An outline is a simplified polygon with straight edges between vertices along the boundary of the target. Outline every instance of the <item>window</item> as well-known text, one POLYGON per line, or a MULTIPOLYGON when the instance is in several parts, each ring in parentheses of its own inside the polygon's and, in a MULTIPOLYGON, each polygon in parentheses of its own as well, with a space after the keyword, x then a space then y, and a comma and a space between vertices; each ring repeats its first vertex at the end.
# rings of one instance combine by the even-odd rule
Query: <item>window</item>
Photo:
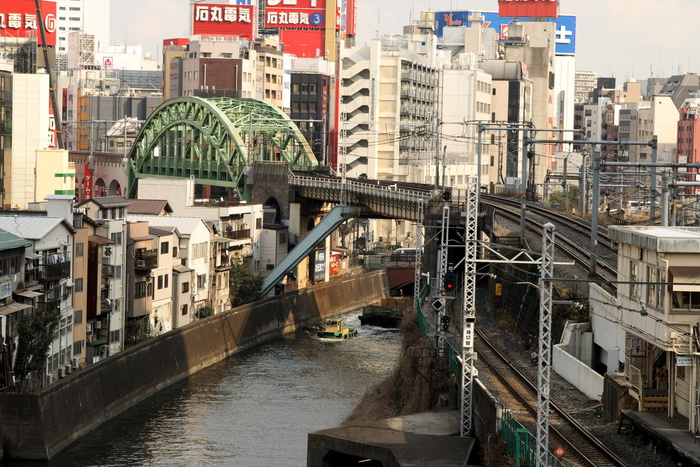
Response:
POLYGON ((75 325, 82 324, 83 320, 83 311, 81 310, 78 310, 74 311, 74 323, 75 325))
POLYGON ((186 304, 181 306, 181 316, 182 314, 184 316, 188 314, 188 305, 186 304))
POLYGON ((178 249, 178 247, 174 246, 173 249, 173 256, 174 258, 177 257, 178 249))
POLYGON ((81 340, 74 343, 73 351, 73 355, 77 355, 82 353, 82 349, 84 345, 84 340, 81 340))
POLYGON ((83 257, 84 255, 84 243, 80 242, 75 245, 76 246, 75 251, 75 256, 78 257, 83 257))
POLYGON ((74 286, 75 293, 82 293, 83 291, 83 278, 76 278, 75 281, 75 288, 74 286))
POLYGON ((630 271, 629 278, 630 282, 629 287, 629 297, 633 299, 637 299, 638 288, 638 284, 636 283, 638 279, 638 274, 637 263, 631 260, 630 265, 630 271))
POLYGON ((200 274, 202 275, 197 275, 197 285, 199 289, 205 289, 206 287, 206 275, 204 274, 200 274))
POLYGON ((160 248, 160 252, 161 254, 165 254, 169 253, 169 242, 162 242, 160 248))
POLYGON ((166 274, 164 277, 164 288, 168 288, 169 286, 169 274, 166 274))
POLYGON ((285 231, 284 233, 280 233, 279 238, 278 244, 285 244, 287 241, 287 234, 285 231))
POLYGON ((157 288, 160 290, 161 289, 163 289, 163 282, 164 284, 163 277, 165 276, 161 275, 158 275, 158 280, 157 278, 158 284, 157 288))
POLYGON ((202 243, 194 244, 193 247, 193 259, 202 258, 206 257, 207 255, 207 244, 208 243, 204 242, 202 243))
POLYGON ((190 288, 189 286, 189 282, 183 282, 182 285, 182 289, 181 287, 182 293, 188 293, 190 288))
POLYGON ((111 331, 110 334, 110 342, 113 343, 118 343, 120 340, 120 331, 118 328, 117 330, 111 331))
POLYGON ((147 289, 145 281, 135 282, 135 298, 142 298, 146 297, 146 289, 147 289))
POLYGON ((112 233, 110 237, 112 241, 114 241, 116 244, 121 245, 122 241, 122 233, 120 232, 114 232, 116 233, 112 233))

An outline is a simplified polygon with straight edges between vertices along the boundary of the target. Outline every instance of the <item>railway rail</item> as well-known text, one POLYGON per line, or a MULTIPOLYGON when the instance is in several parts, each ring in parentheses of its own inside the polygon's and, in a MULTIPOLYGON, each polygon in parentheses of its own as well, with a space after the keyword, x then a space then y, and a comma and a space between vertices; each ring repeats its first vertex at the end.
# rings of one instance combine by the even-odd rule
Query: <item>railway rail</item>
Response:
MULTIPOLYGON (((628 464, 583 427, 559 405, 554 401, 550 400, 550 417, 549 421, 550 439, 550 452, 560 445, 569 453, 562 461, 564 465, 574 465, 603 467, 610 466, 627 466, 628 464), (556 445, 552 446, 552 441, 556 441, 556 445)), ((519 411, 530 414, 529 422, 521 418, 521 423, 535 427, 537 414, 537 386, 488 340, 486 336, 477 328, 476 333, 475 348, 479 356, 478 363, 481 372, 488 371, 500 381, 517 401, 519 411)))

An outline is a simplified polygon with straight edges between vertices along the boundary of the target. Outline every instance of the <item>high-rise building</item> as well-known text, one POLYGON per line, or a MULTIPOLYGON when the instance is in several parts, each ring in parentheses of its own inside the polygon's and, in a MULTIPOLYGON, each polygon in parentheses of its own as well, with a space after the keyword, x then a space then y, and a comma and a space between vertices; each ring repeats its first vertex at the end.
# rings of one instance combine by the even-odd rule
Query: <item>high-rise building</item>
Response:
POLYGON ((94 36, 96 49, 104 48, 110 45, 110 6, 111 0, 57 0, 57 51, 60 56, 67 56, 69 49, 68 35, 72 32, 81 32, 85 34, 94 36))
POLYGON ((576 71, 575 76, 575 104, 585 104, 589 103, 592 93, 596 87, 597 73, 586 71, 576 71))

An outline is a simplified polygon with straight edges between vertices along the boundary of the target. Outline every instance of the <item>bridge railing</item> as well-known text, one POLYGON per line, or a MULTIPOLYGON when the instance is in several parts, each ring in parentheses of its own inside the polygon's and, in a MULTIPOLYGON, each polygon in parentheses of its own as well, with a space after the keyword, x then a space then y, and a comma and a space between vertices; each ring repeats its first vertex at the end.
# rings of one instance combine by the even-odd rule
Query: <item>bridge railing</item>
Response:
MULTIPOLYGON (((432 191, 418 190, 412 190, 401 187, 396 184, 391 185, 379 184, 378 180, 376 185, 366 182, 354 180, 346 180, 346 188, 349 193, 366 195, 383 198, 389 198, 405 202, 416 203, 433 199, 436 195, 432 191)), ((324 178, 300 175, 291 175, 289 180, 290 184, 303 187, 336 190, 340 193, 341 187, 341 179, 324 178)))

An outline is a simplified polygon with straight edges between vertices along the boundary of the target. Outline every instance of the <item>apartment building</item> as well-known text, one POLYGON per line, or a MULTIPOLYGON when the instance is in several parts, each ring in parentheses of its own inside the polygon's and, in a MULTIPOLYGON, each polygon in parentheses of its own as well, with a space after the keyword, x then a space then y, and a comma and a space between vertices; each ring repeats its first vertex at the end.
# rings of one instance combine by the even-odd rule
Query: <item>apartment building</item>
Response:
POLYGON ((664 409, 670 418, 676 413, 688 418, 690 432, 698 432, 698 415, 694 405, 698 397, 695 376, 698 370, 697 343, 697 312, 700 307, 700 289, 697 284, 700 243, 700 228, 641 226, 610 227, 609 234, 612 240, 618 243, 618 286, 615 296, 599 285, 591 284, 592 328, 596 354, 600 352, 600 361, 608 372, 623 373, 626 389, 642 411, 664 409))
MULTIPOLYGON (((23 277, 27 298, 35 299, 36 311, 40 312, 59 311, 59 325, 49 348, 47 361, 43 370, 37 377, 37 383, 41 385, 49 384, 65 374, 66 367, 73 364, 74 339, 73 334, 74 311, 72 301, 74 286, 72 272, 73 241, 76 231, 70 222, 62 217, 48 217, 44 215, 0 215, 0 228, 31 243, 26 249, 25 257, 26 261, 23 277)), ((15 372, 24 364, 15 354, 15 372)), ((18 275, 20 270, 15 266, 18 275)))

